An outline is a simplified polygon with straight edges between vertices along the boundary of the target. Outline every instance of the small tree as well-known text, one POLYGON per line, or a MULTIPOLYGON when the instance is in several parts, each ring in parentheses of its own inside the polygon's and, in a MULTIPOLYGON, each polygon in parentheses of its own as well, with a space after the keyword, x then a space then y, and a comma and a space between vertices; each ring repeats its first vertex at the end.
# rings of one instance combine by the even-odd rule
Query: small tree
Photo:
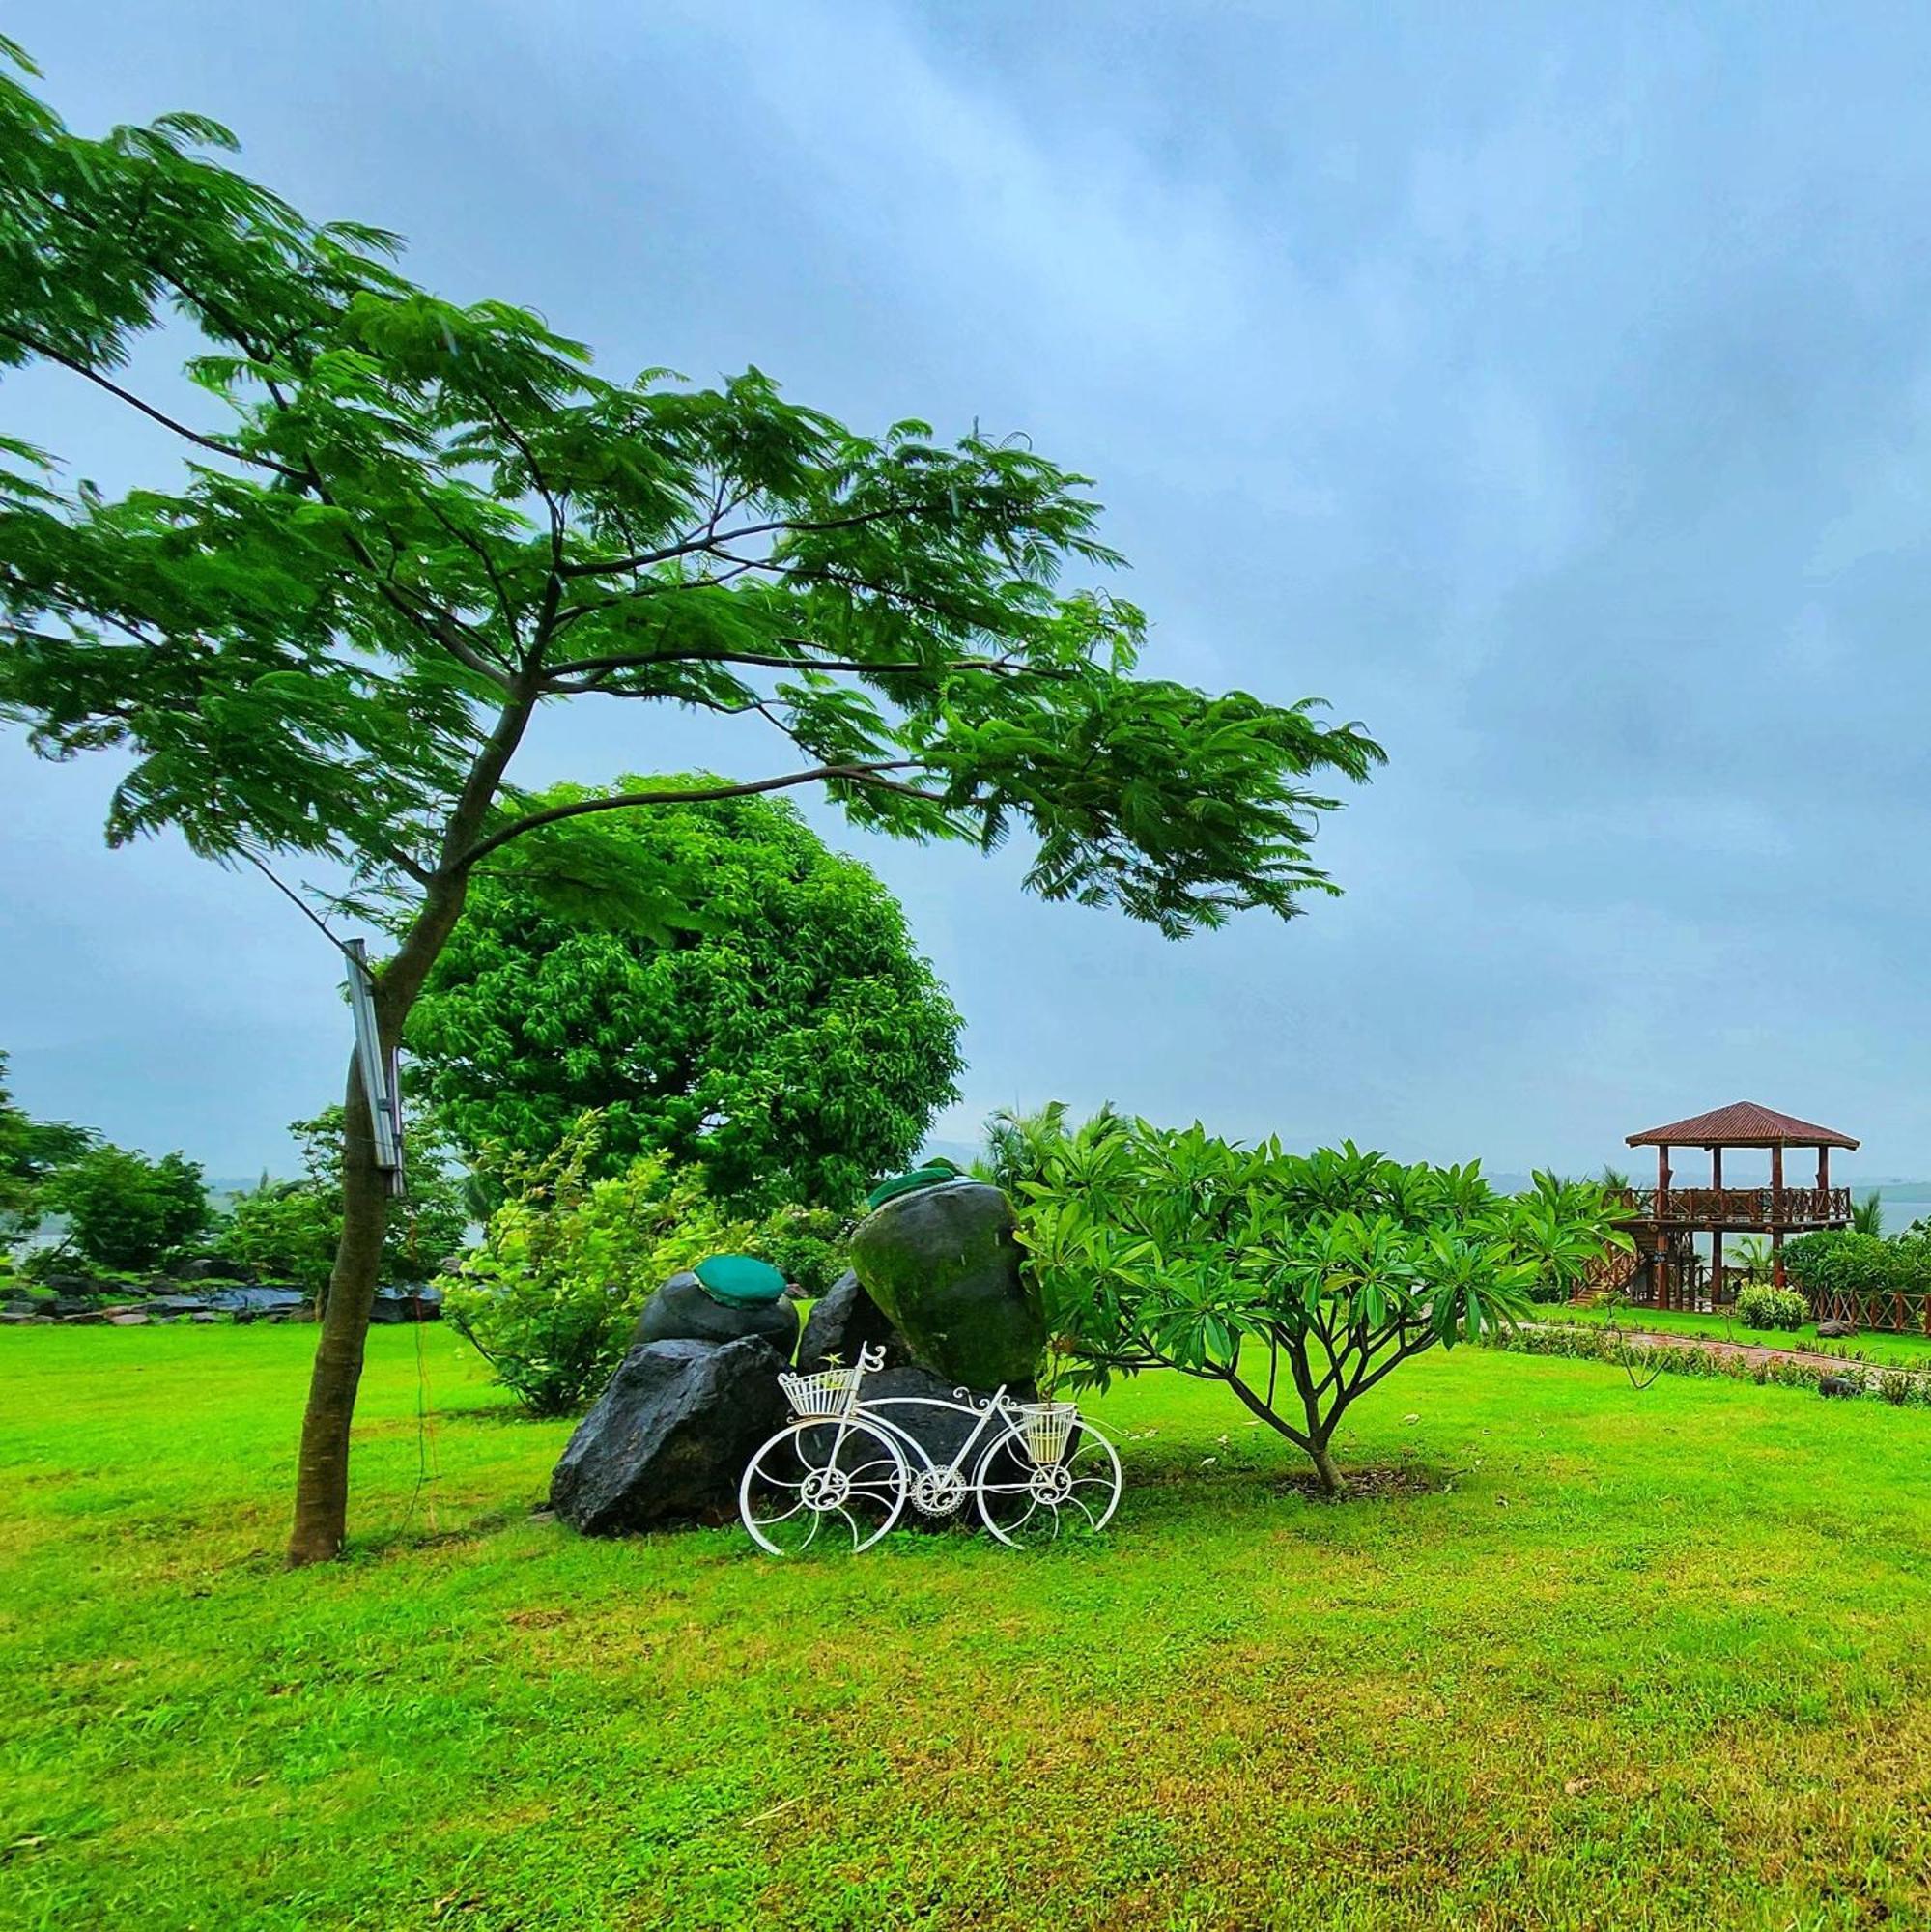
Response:
MULTIPOLYGON (((916 1154, 936 1109, 955 1096, 960 1019, 927 961, 913 947, 900 905, 864 864, 829 849, 784 801, 742 798, 573 821, 572 870, 587 887, 578 904, 560 904, 554 871, 532 892, 513 872, 477 878, 464 914, 412 1014, 406 1037, 424 1093, 473 1161, 489 1149, 539 1158, 557 1147, 573 1120, 590 1109, 598 1114, 597 1172, 618 1174, 639 1154, 660 1149, 676 1166, 698 1166, 714 1198, 754 1208, 783 1200, 848 1208, 875 1179, 916 1154), (669 904, 654 909, 599 882, 641 878, 676 881, 669 904)), ((701 789, 713 780, 622 780, 620 789, 701 789)), ((582 787, 561 787, 531 801, 538 810, 599 798, 582 787)))
MULTIPOLYGON (((1329 885, 1310 852, 1333 782, 1363 780, 1382 754, 1358 727, 1324 724, 1314 701, 1284 704, 1134 675, 1145 620, 1106 590, 1057 591, 1065 569, 1112 567, 1085 484, 1017 441, 973 433, 948 447, 912 420, 870 438, 785 400, 760 371, 698 391, 655 373, 614 384, 526 308, 443 301, 393 270, 393 237, 354 223, 320 227, 201 152, 233 138, 195 115, 82 139, 20 85, 0 78, 0 363, 58 366, 174 437, 187 471, 112 500, 17 441, 0 441, 0 711, 49 757, 112 747, 128 760, 107 819, 111 843, 175 825, 197 852, 230 863, 326 853, 355 872, 349 906, 381 912, 397 937, 373 993, 382 1050, 392 1052, 481 875, 567 819, 816 785, 856 824, 900 837, 995 845, 1021 829, 1037 844, 1025 884, 1047 898, 1115 906, 1178 937, 1256 907, 1286 917, 1329 885), (792 748, 781 768, 728 782, 657 785, 541 806, 513 786, 510 768, 542 706, 597 700, 735 716, 792 748), (196 342, 185 371, 207 402, 188 413, 139 393, 124 369, 133 342, 166 315, 196 342)), ((302 1428, 289 1561, 332 1558, 346 1535, 350 1433, 390 1201, 355 1065, 345 1094, 345 1217, 302 1428)))
MULTIPOLYGON (((213 1239, 214 1250, 268 1279, 292 1283, 321 1303, 325 1296, 343 1227, 342 1111, 331 1107, 315 1119, 290 1123, 301 1150, 302 1177, 278 1183, 265 1177, 261 1186, 237 1200, 213 1239)), ((416 1287, 435 1279, 463 1242, 469 1216, 462 1183, 447 1171, 442 1143, 433 1122, 417 1122, 409 1141, 409 1201, 385 1227, 381 1272, 389 1283, 416 1287)))
POLYGON ((209 1224, 210 1207, 200 1166, 174 1151, 154 1162, 138 1152, 102 1144, 57 1171, 41 1190, 43 1206, 67 1217, 71 1247, 95 1264, 117 1271, 152 1268, 196 1238, 209 1224))
POLYGON ((1490 1189, 1475 1168, 1407 1167, 1352 1147, 1291 1156, 1275 1142, 1245 1150, 1193 1129, 1167 1132, 1141 1123, 1079 1134, 1049 1155, 1042 1179, 1029 1184, 1020 1232, 1059 1351, 1077 1384, 1159 1366, 1225 1384, 1253 1414, 1307 1453, 1328 1493, 1343 1487, 1330 1441, 1348 1407, 1408 1359, 1521 1317, 1535 1284, 1552 1269, 1577 1274, 1606 1246, 1628 1244, 1615 1226, 1619 1209, 1599 1185, 1540 1176, 1532 1194, 1506 1198, 1490 1189))

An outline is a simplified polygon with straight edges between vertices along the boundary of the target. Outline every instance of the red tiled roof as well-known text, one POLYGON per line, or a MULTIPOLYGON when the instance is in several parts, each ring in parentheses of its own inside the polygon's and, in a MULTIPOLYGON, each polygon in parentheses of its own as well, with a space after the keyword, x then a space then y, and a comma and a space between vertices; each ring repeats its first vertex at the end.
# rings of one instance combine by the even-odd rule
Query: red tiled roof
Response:
POLYGON ((1750 1101, 1740 1101, 1717 1110, 1631 1135, 1625 1143, 1630 1146, 1664 1144, 1689 1146, 1765 1147, 1783 1145, 1859 1148, 1858 1140, 1828 1127, 1800 1120, 1750 1101))

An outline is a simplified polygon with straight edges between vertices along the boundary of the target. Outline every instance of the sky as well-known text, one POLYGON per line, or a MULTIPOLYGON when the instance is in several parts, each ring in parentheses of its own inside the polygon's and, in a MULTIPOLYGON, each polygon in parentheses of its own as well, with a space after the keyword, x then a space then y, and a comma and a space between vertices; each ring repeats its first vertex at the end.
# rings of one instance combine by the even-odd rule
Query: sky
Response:
MULTIPOLYGON (((515 299, 594 345, 607 374, 665 364, 705 383, 755 362, 803 401, 866 429, 914 414, 946 431, 1022 432, 1053 461, 1092 476, 1152 632, 1149 670, 1285 701, 1319 695, 1383 743, 1391 763, 1321 826, 1317 852, 1347 895, 1176 944, 1111 913, 1038 904, 1019 891, 1023 855, 893 844, 810 815, 891 884, 967 1019, 965 1094, 934 1131, 968 1139, 989 1108, 1059 1098, 1302 1145, 1349 1136, 1406 1157, 1594 1168, 1633 1130, 1746 1096, 1862 1137, 1848 1178, 1931 1174, 1931 1044, 1926 1035, 1931 555, 1931 14, 1888 7, 1068 5, 564 0, 284 6, 14 3, 7 27, 43 68, 43 92, 77 129, 193 107, 238 130, 245 167, 317 218, 357 216, 405 233, 411 272, 453 298, 515 299)), ((288 1164, 284 1124, 337 1094, 347 1041, 332 955, 258 877, 222 872, 166 838, 109 854, 99 835, 112 760, 45 765, 0 728, 0 1038, 19 1099, 156 1153, 179 1145, 221 1176, 288 1164)), ((574 703, 547 717, 517 774, 525 784, 706 764, 745 777, 771 770, 763 742, 629 706, 574 703)), ((110 485, 153 476, 165 452, 53 374, 0 375, 0 421, 110 485)))

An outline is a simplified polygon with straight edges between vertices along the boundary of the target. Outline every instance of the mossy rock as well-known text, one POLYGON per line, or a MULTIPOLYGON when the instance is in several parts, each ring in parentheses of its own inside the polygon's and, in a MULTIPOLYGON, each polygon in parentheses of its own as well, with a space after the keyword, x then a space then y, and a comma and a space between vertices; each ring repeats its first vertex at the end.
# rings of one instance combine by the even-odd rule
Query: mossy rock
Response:
POLYGON ((906 1192, 889 1200, 861 1222, 851 1240, 851 1264, 866 1292, 907 1343, 918 1362, 958 1384, 981 1389, 1035 1380, 1047 1338, 1041 1311, 1024 1280, 1011 1206, 998 1188, 966 1179, 906 1192))

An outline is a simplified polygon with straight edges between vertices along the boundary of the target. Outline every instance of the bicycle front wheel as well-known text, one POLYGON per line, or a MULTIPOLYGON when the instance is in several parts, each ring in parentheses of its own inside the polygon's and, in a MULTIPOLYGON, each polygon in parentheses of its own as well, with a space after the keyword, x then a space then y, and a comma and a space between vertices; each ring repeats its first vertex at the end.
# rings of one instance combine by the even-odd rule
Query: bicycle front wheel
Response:
POLYGON ((824 1548, 857 1551, 869 1548, 895 1525, 904 1506, 909 1472, 902 1453, 884 1429, 863 1419, 801 1419, 770 1440, 753 1457, 740 1485, 740 1518, 755 1543, 771 1554, 794 1555, 824 1548))
POLYGON ((1121 1465, 1112 1445, 1083 1417, 1076 1425, 1064 1456, 1049 1462, 1036 1461, 1020 1429, 1012 1428, 992 1443, 978 1465, 974 1487, 980 1517, 994 1536, 1009 1546, 1019 1547, 1093 1535, 1106 1526, 1118 1507, 1122 1488, 1121 1465))

